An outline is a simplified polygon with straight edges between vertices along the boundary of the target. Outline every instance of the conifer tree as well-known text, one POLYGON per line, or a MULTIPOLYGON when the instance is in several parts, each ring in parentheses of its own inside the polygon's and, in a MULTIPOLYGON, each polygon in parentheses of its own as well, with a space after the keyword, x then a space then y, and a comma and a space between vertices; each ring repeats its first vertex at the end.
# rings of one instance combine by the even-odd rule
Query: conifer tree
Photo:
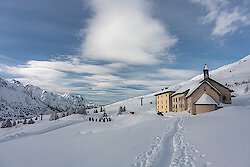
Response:
POLYGON ((5 124, 6 127, 12 127, 12 123, 10 119, 7 119, 6 123, 5 124))
POLYGON ((12 126, 16 126, 16 121, 14 119, 12 126))
POLYGON ((27 124, 27 121, 25 117, 23 124, 27 124))

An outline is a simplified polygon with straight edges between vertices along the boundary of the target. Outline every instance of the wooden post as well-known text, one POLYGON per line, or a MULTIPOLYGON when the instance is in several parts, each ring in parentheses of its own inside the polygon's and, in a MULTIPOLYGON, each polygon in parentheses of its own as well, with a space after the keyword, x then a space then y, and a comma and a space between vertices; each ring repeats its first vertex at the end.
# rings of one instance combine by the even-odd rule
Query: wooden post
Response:
POLYGON ((143 97, 139 99, 141 99, 141 106, 143 106, 143 97))

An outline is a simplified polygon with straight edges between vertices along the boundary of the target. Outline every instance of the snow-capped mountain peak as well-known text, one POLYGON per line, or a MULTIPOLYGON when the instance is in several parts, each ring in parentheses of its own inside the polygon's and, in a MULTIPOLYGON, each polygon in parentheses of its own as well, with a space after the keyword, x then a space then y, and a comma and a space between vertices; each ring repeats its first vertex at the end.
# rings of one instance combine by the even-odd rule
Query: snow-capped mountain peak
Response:
POLYGON ((79 95, 75 96, 75 95, 68 94, 62 95, 44 90, 37 86, 31 85, 30 84, 25 86, 20 82, 16 80, 7 81, 0 78, 0 114, 3 117, 12 117, 18 115, 16 114, 22 112, 22 115, 30 115, 28 114, 36 115, 42 113, 51 113, 57 111, 67 111, 74 108, 78 106, 89 106, 93 104, 88 101, 83 97, 79 95))

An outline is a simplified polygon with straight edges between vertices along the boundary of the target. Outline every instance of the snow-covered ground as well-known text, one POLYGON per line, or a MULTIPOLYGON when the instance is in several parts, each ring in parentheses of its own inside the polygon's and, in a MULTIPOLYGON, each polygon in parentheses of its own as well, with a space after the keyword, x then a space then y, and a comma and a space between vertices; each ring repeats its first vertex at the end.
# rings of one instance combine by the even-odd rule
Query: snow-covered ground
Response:
MULTIPOLYGON (((44 116, 43 121, 36 121, 36 123, 31 125, 26 125, 18 124, 16 127, 0 129, 0 167, 67 167, 71 166, 76 167, 97 167, 101 166, 108 167, 149 166, 156 167, 191 167, 195 166, 202 167, 210 166, 217 167, 250 167, 250 145, 249 147, 250 135, 249 131, 250 123, 250 91, 249 87, 250 81, 250 72, 249 68, 250 62, 250 55, 236 62, 222 67, 210 73, 212 78, 228 86, 235 91, 232 105, 225 105, 224 108, 211 112, 193 116, 185 112, 164 114, 164 117, 157 115, 155 111, 155 98, 153 94, 129 99, 111 104, 104 107, 109 116, 113 120, 110 122, 88 121, 89 117, 97 118, 101 117, 103 113, 94 113, 93 109, 88 111, 88 116, 80 115, 71 115, 55 121, 49 121, 49 116, 44 116), (125 106, 127 113, 122 115, 117 115, 120 106, 125 106), (128 113, 133 111, 135 114, 128 113)), ((192 79, 180 85, 184 85, 202 79, 202 75, 198 75, 192 79)), ((8 107, 7 100, 2 100, 3 106, 8 107)), ((3 86, 1 90, 5 89, 6 83, 0 80, 3 86)))
MULTIPOLYGON (((174 167, 179 166, 241 166, 246 167, 250 166, 250 148, 249 144, 250 136, 249 130, 250 124, 250 94, 233 99, 233 105, 229 105, 219 110, 201 115, 192 116, 185 112, 168 114, 163 117, 159 116, 155 113, 154 105, 150 106, 151 99, 148 105, 142 106, 135 101, 130 103, 135 105, 136 114, 126 114, 117 116, 115 111, 118 111, 117 106, 128 104, 128 101, 121 103, 111 105, 105 108, 107 112, 112 118, 112 122, 89 122, 84 115, 73 115, 54 121, 48 121, 48 118, 33 125, 21 125, 7 129, 0 129, 0 167, 7 167, 13 166, 26 167, 50 167, 59 166, 57 167, 80 166, 97 167, 102 166, 115 167, 119 166, 123 167, 132 166, 150 166, 159 167, 170 166, 174 167)), ((96 118, 102 115, 90 112, 88 116, 96 118)), ((133 107, 128 107, 131 112, 133 107)))
MULTIPOLYGON (((174 120, 156 115, 149 114, 131 115, 128 114, 115 117, 113 121, 109 122, 89 122, 84 119, 78 119, 73 124, 72 120, 60 120, 52 122, 46 122, 38 124, 31 129, 29 125, 16 128, 16 130, 10 129, 1 129, 1 138, 7 140, 1 140, 0 147, 0 167, 19 166, 48 166, 66 166, 64 167, 73 166, 129 166, 136 163, 136 157, 151 149, 152 150, 151 154, 155 156, 162 142, 154 145, 153 142, 158 142, 158 138, 164 138, 163 134, 166 129, 170 129, 168 126, 172 124, 174 120), (25 135, 17 135, 19 134, 27 134, 25 135), (152 143, 152 148, 149 147, 152 143), (42 124, 46 125, 45 128, 42 124), (40 129, 44 127, 44 130, 40 129)), ((141 157, 137 160, 142 161, 149 155, 145 155, 145 158, 141 157)), ((153 157, 150 162, 154 160, 153 157)))

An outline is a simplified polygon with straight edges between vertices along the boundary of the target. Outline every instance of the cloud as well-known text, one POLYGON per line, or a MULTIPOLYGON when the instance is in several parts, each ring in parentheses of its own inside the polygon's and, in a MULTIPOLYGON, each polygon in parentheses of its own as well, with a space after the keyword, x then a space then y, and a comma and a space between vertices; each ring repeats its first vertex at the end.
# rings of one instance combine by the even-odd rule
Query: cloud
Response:
MULTIPOLYGON (((109 67, 105 67, 105 65, 101 66, 102 65, 85 64, 81 64, 72 62, 58 61, 38 61, 30 60, 32 61, 28 61, 26 66, 30 68, 34 68, 38 67, 48 69, 55 69, 55 70, 71 72, 78 73, 85 73, 96 74, 100 74, 111 73, 112 71, 113 70, 109 67)), ((112 67, 112 64, 107 65, 112 67)))
POLYGON ((5 73, 11 75, 11 77, 20 81, 25 84, 32 84, 40 87, 43 89, 60 93, 72 93, 85 95, 89 99, 95 102, 108 102, 120 100, 131 97, 154 92, 164 87, 179 83, 189 78, 193 77, 196 73, 195 71, 187 70, 165 69, 167 68, 159 69, 150 69, 139 66, 138 68, 136 65, 132 71, 124 70, 127 66, 123 64, 119 63, 101 64, 99 65, 88 62, 82 62, 76 58, 65 61, 60 60, 42 61, 37 61, 31 60, 22 65, 6 65, 0 64, 0 69, 1 73, 5 73))
POLYGON ((224 11, 220 13, 217 18, 215 23, 215 27, 213 30, 212 35, 221 37, 225 35, 230 33, 234 33, 238 28, 243 26, 250 25, 250 15, 244 15, 239 7, 237 7, 232 10, 233 11, 224 11))
POLYGON ((164 59, 169 61, 173 61, 173 55, 168 51, 178 42, 177 38, 169 33, 160 21, 153 16, 152 5, 148 0, 111 0, 107 1, 99 0, 91 0, 88 5, 94 13, 87 23, 87 27, 83 31, 84 39, 81 50, 83 55, 84 56, 90 59, 97 60, 101 60, 115 62, 120 62, 128 64, 155 64, 160 63, 160 59, 164 59))
POLYGON ((213 30, 212 31, 212 36, 217 37, 222 37, 226 35, 231 34, 238 30, 241 27, 245 26, 250 25, 250 16, 248 12, 242 7, 238 6, 231 7, 230 1, 226 0, 212 0, 214 1, 208 0, 191 0, 191 2, 201 5, 206 9, 207 13, 206 15, 200 18, 201 22, 204 24, 213 24, 214 26, 213 30))
MULTIPOLYGON (((118 66, 117 64, 97 65, 81 63, 82 64, 75 64, 71 61, 39 61, 29 60, 25 65, 9 66, 0 64, 0 71, 10 74, 17 79, 21 81, 25 84, 33 84, 41 87, 48 90, 53 91, 59 92, 82 93, 84 89, 88 89, 95 84, 92 80, 86 81, 90 78, 83 78, 89 75, 89 77, 94 76, 103 76, 104 78, 111 74, 120 67, 123 68, 122 66, 118 66)), ((103 80, 99 79, 96 83, 97 84, 103 80)))

